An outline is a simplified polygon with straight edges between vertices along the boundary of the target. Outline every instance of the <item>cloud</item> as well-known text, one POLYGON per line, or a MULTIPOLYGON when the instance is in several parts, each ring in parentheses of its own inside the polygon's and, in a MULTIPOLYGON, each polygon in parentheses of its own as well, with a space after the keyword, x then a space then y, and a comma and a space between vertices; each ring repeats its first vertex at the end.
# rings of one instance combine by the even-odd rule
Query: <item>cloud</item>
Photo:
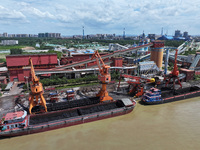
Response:
POLYGON ((158 1, 150 0, 78 0, 74 1, 68 0, 45 0, 41 1, 35 0, 23 0, 20 2, 17 0, 6 0, 0 8, 0 21, 6 22, 6 21, 11 23, 17 20, 23 22, 24 20, 24 25, 37 32, 45 29, 47 32, 54 31, 65 33, 67 28, 70 34, 81 34, 81 28, 84 24, 86 33, 87 34, 104 32, 102 33, 112 33, 121 34, 124 28, 126 28, 126 33, 133 34, 140 34, 144 30, 148 33, 160 33, 162 26, 166 30, 170 30, 171 32, 177 29, 190 31, 196 34, 198 30, 200 15, 199 7, 200 1, 196 0, 191 1, 185 0, 156 0, 158 1), (41 24, 36 28, 35 24, 41 24))
POLYGON ((21 2, 20 4, 19 2, 19 7, 21 4, 22 8, 21 11, 25 13, 26 15, 30 14, 28 15, 33 15, 37 17, 46 18, 55 19, 54 15, 53 15, 47 11, 42 11, 30 5, 29 3, 21 2))
POLYGON ((3 23, 11 23, 13 21, 18 21, 16 22, 24 21, 26 20, 26 16, 21 12, 16 10, 10 10, 0 5, 0 22, 3 23))

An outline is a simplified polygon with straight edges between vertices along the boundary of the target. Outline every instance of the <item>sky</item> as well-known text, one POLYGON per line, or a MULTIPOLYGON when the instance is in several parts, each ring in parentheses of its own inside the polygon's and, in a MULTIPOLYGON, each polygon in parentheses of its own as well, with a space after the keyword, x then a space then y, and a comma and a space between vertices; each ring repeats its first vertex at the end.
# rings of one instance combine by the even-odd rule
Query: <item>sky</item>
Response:
POLYGON ((174 35, 175 30, 179 29, 181 32, 188 31, 189 35, 199 35, 200 33, 199 26, 200 28, 200 0, 0 0, 0 34, 6 32, 9 34, 35 34, 48 32, 53 33, 61 33, 61 35, 82 35, 82 27, 84 26, 85 35, 92 34, 113 34, 122 35, 124 27, 127 35, 138 35, 143 33, 148 34, 152 33, 161 34, 162 26, 165 34, 174 35))

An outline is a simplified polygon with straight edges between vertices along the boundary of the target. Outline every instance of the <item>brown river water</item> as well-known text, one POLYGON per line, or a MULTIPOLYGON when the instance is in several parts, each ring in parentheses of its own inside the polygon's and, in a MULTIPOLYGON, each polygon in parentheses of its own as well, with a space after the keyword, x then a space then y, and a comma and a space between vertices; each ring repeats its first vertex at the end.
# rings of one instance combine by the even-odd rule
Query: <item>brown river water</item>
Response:
POLYGON ((153 105, 145 106, 138 103, 134 110, 129 114, 112 118, 79 125, 59 129, 36 134, 28 135, 0 140, 0 150, 68 150, 107 150, 176 150, 200 150, 200 97, 169 103, 158 105, 153 105))

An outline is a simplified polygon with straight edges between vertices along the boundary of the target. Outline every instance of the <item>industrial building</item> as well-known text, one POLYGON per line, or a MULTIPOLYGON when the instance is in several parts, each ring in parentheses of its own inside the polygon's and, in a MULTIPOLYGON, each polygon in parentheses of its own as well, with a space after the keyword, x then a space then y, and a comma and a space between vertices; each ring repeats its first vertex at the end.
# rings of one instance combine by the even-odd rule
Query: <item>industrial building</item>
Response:
POLYGON ((183 33, 183 37, 187 38, 188 36, 188 32, 186 31, 184 32, 183 33))
MULTIPOLYGON (((7 66, 9 74, 10 81, 26 81, 30 76, 30 70, 28 62, 29 57, 31 57, 33 61, 33 64, 36 70, 36 72, 43 76, 46 74, 53 74, 62 73, 70 76, 74 76, 72 72, 75 69, 80 69, 93 68, 97 66, 96 61, 91 61, 93 53, 79 54, 72 53, 69 51, 64 55, 63 55, 59 61, 56 54, 51 54, 29 55, 10 55, 6 56, 7 66)), ((104 60, 104 62, 108 64, 112 67, 125 67, 127 73, 135 72, 137 67, 131 70, 126 67, 130 67, 131 63, 133 66, 137 60, 126 57, 128 59, 123 59, 122 57, 118 57, 119 55, 122 56, 121 54, 133 51, 132 49, 140 49, 146 46, 142 45, 140 46, 134 47, 127 49, 116 51, 112 53, 100 53, 100 54, 104 60)), ((151 46, 151 54, 146 54, 144 59, 149 59, 156 63, 150 66, 149 63, 145 64, 144 72, 147 72, 147 70, 152 68, 158 66, 159 69, 155 69, 156 71, 162 68, 163 59, 164 41, 155 41, 152 43, 146 44, 147 46, 151 46)), ((184 70, 181 71, 186 74, 188 80, 194 77, 193 72, 196 74, 196 70, 191 72, 184 70)), ((198 67, 200 62, 196 60, 196 64, 192 65, 195 67, 198 67)), ((139 62, 143 60, 143 55, 141 58, 137 58, 139 62)), ((182 64, 189 66, 191 64, 186 64, 185 60, 182 64)), ((197 53, 196 58, 197 59, 200 57, 197 53)), ((142 67, 143 63, 139 66, 142 67)))
POLYGON ((0 44, 1 45, 18 45, 18 40, 2 40, 0 44))
POLYGON ((193 80, 194 79, 195 71, 194 70, 184 69, 186 68, 182 68, 179 70, 181 74, 182 73, 183 73, 187 76, 184 78, 184 82, 185 81, 193 80))
POLYGON ((171 36, 163 35, 156 40, 173 40, 175 39, 171 36))
POLYGON ((151 40, 155 40, 156 39, 156 35, 154 34, 148 34, 148 36, 147 37, 151 40))
POLYGON ((57 54, 33 54, 31 55, 7 55, 6 58, 7 66, 9 74, 10 81, 26 81, 27 79, 30 80, 30 74, 29 59, 31 56, 33 63, 34 67, 37 69, 46 69, 55 68, 55 67, 58 63, 57 58, 57 54))
POLYGON ((175 37, 181 37, 182 35, 180 31, 181 30, 175 30, 175 37))
POLYGON ((0 63, 0 83, 7 84, 8 74, 8 73, 7 66, 6 68, 4 63, 0 63))
MULTIPOLYGON (((58 64, 57 55, 55 54, 40 54, 38 55, 34 54, 32 55, 10 55, 6 56, 7 65, 10 81, 26 81, 27 79, 30 80, 30 72, 29 61, 28 61, 31 56, 33 63, 33 64, 36 70, 39 69, 48 69, 55 68, 58 64)), ((60 63, 64 65, 73 63, 89 59, 91 59, 91 58, 93 54, 74 54, 76 55, 62 57, 60 61, 60 63)), ((123 61, 121 57, 113 57, 110 59, 108 58, 104 59, 105 63, 109 63, 112 66, 122 67, 122 61, 123 61)), ((73 68, 79 69, 83 69, 97 65, 95 61, 84 64, 78 65, 73 68)), ((103 53, 100 55, 104 55, 107 53, 103 53)))
MULTIPOLYGON (((91 59, 91 58, 93 54, 94 53, 80 54, 71 54, 69 51, 65 56, 64 54, 62 58, 61 56, 60 63, 61 65, 65 65, 81 61, 89 59, 91 59)), ((89 62, 91 63, 84 64, 78 67, 79 68, 86 68, 87 65, 87 67, 91 66, 96 65, 96 62, 89 62)), ((101 56, 106 54, 108 53, 100 53, 101 56)), ((106 62, 110 60, 108 59, 103 60, 106 62)))
POLYGON ((157 38, 157 40, 191 40, 192 39, 190 35, 189 36, 187 31, 183 32, 183 35, 180 30, 175 30, 175 32, 174 36, 164 35, 160 36, 162 37, 157 38))

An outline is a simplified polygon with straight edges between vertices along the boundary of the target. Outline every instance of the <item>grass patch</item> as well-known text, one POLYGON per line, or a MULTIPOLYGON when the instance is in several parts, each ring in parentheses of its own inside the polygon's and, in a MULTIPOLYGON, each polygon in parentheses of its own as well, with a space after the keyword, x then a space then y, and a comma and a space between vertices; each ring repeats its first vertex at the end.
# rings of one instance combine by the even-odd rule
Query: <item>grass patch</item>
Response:
POLYGON ((4 50, 15 49, 20 49, 26 47, 26 46, 12 45, 2 46, 1 44, 0 49, 0 50, 4 50))

